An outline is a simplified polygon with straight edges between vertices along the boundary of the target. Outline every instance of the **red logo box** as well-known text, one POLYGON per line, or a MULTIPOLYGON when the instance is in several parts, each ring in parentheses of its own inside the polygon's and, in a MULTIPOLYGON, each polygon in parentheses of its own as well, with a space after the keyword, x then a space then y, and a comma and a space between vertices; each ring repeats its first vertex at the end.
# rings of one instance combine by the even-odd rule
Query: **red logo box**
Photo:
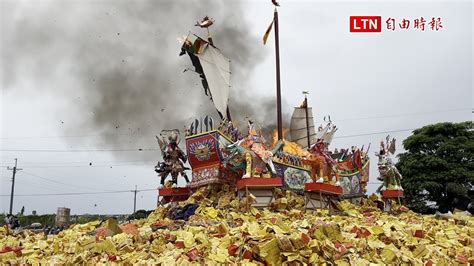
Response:
POLYGON ((381 16, 350 16, 349 19, 350 28, 350 32, 381 32, 382 28, 381 23, 382 19, 381 16))

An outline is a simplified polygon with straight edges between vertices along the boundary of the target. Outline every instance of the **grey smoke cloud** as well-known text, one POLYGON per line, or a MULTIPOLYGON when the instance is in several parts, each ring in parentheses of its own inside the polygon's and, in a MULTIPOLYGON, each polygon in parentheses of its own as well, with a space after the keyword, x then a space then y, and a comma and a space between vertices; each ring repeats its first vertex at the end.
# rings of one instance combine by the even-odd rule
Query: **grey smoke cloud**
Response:
MULTIPOLYGON (((231 94, 230 107, 234 120, 241 121, 248 117, 265 126, 266 133, 276 125, 266 121, 275 121, 275 102, 273 96, 257 102, 252 97, 253 86, 247 82, 255 67, 266 56, 255 51, 254 47, 261 44, 261 36, 253 36, 249 30, 250 22, 244 19, 242 3, 217 1, 138 1, 132 5, 125 1, 80 3, 55 1, 46 3, 33 3, 23 6, 11 2, 5 3, 3 9, 12 10, 5 20, 7 25, 2 26, 3 36, 2 59, 3 88, 12 89, 26 77, 34 81, 47 93, 64 96, 64 101, 70 101, 70 110, 61 114, 53 114, 67 122, 66 133, 75 133, 78 129, 104 135, 100 141, 108 147, 155 147, 155 141, 149 135, 158 134, 161 129, 174 128, 182 129, 196 117, 210 114, 217 117, 214 107, 203 91, 199 77, 191 71, 182 72, 192 64, 187 56, 177 57, 181 47, 176 38, 189 34, 189 30, 206 38, 207 32, 192 25, 206 15, 215 20, 215 25, 210 28, 215 44, 232 62, 231 68, 233 88, 231 94)), ((246 124, 240 123, 243 129, 246 124)))

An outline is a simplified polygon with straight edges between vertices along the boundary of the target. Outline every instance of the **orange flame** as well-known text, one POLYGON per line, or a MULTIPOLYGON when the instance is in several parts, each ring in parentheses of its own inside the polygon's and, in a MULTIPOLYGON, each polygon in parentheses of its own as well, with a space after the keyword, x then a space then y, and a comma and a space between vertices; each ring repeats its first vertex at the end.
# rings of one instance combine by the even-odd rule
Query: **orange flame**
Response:
MULTIPOLYGON (((271 147, 274 147, 278 141, 278 131, 277 129, 273 129, 271 135, 271 147)), ((289 130, 288 128, 283 128, 282 131, 283 135, 283 139, 286 139, 286 136, 289 130)))

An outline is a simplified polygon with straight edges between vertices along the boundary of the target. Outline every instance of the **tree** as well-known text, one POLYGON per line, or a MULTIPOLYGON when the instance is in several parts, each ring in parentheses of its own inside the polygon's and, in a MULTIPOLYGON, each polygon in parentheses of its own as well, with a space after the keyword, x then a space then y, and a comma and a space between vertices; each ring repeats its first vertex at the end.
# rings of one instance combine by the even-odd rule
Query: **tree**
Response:
POLYGON ((455 208, 472 211, 474 207, 474 133, 472 121, 458 123, 440 123, 423 127, 414 131, 412 135, 403 141, 403 146, 407 152, 400 154, 397 166, 403 177, 402 182, 408 207, 418 212, 425 213, 432 213, 436 209, 443 212, 451 211, 455 208), (434 202, 436 206, 429 203, 434 202))

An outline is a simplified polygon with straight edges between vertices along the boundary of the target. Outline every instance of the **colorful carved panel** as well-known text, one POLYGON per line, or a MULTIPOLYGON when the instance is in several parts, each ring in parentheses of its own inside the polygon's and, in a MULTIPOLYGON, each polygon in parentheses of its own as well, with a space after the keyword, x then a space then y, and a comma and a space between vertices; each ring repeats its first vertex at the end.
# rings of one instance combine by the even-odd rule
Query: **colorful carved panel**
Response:
POLYGON ((190 165, 193 169, 211 165, 216 164, 220 162, 218 151, 218 145, 217 136, 216 132, 211 132, 201 135, 194 136, 186 139, 186 148, 190 165))

